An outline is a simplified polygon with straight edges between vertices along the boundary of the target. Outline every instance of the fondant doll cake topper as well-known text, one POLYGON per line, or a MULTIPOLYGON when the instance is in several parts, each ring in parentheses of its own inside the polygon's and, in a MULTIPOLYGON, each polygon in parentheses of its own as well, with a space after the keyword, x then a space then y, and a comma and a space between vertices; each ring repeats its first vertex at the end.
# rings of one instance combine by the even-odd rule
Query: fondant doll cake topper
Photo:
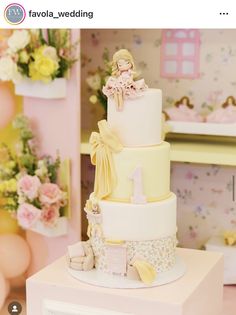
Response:
POLYGON ((206 121, 212 123, 236 123, 236 101, 234 97, 232 96, 228 96, 225 101, 221 106, 221 108, 216 109, 211 113, 208 115, 206 121))
POLYGON ((144 79, 136 80, 137 74, 135 67, 134 60, 131 54, 128 50, 124 49, 120 49, 120 50, 116 52, 113 56, 112 63, 112 74, 109 78, 106 84, 103 88, 103 93, 108 97, 113 97, 118 111, 121 111, 123 108, 124 98, 133 98, 141 95, 144 90, 147 89, 147 85, 145 83, 144 79))
POLYGON ((189 97, 185 96, 183 96, 180 100, 175 102, 175 106, 171 108, 165 109, 164 113, 167 119, 174 121, 197 122, 201 122, 203 121, 203 117, 194 110, 194 105, 190 103, 190 101, 189 97))

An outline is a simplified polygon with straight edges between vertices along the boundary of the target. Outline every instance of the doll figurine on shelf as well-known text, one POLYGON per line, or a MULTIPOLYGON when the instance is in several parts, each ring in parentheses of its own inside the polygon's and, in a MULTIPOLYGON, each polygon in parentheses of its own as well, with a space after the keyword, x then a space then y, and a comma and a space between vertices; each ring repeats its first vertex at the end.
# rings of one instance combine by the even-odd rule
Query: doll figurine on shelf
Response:
POLYGON ((232 96, 228 96, 224 103, 220 106, 222 107, 215 110, 207 116, 206 121, 210 123, 236 123, 236 101, 234 97, 232 96))
POLYGON ((127 98, 133 98, 141 95, 144 90, 147 89, 147 85, 145 83, 144 79, 142 79, 135 81, 137 74, 136 72, 133 58, 129 51, 125 49, 121 49, 113 55, 112 66, 112 75, 111 75, 103 88, 103 93, 108 97, 113 96, 118 111, 122 111, 123 107, 124 99, 127 98))
POLYGON ((203 119, 200 114, 199 114, 194 110, 194 106, 190 103, 190 99, 186 96, 183 96, 180 100, 176 102, 174 107, 166 109, 165 109, 164 113, 167 119, 170 120, 175 121, 194 122, 201 122, 204 120, 203 119))

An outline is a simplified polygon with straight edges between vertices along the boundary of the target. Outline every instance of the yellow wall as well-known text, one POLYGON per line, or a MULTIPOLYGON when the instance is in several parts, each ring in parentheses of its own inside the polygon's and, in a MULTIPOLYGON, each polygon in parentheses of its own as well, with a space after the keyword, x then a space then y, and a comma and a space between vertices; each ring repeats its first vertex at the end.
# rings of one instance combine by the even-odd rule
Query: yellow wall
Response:
MULTIPOLYGON (((15 130, 12 128, 11 123, 10 121, 6 128, 0 129, 0 143, 5 143, 11 147, 12 149, 17 138, 17 134, 15 130)), ((12 83, 8 83, 16 102, 16 114, 21 113, 23 108, 23 98, 18 96, 15 96, 14 93, 14 87, 12 83)))
MULTIPOLYGON (((19 233, 22 235, 24 234, 23 230, 19 227, 16 220, 11 217, 10 213, 8 213, 4 210, 0 210, 0 236, 1 234, 14 233, 19 233)), ((10 121, 7 126, 5 128, 1 129, 0 130, 0 143, 6 143, 12 150, 14 147, 14 145, 17 139, 17 132, 12 128, 11 123, 10 121)), ((16 112, 15 114, 21 113, 23 108, 23 98, 18 96, 14 96, 14 87, 12 83, 8 83, 9 86, 15 99, 16 105, 16 112)), ((1 99, 1 92, 0 94, 0 101, 1 99)))

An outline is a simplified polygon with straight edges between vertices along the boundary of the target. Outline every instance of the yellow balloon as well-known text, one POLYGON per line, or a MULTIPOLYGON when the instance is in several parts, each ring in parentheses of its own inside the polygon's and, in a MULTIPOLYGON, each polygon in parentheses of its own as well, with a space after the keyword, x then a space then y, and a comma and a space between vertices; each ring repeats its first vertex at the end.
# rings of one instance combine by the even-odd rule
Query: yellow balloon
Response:
POLYGON ((10 213, 5 210, 0 210, 0 235, 3 234, 18 234, 20 231, 20 229, 16 219, 12 218, 10 213))
POLYGON ((8 84, 4 82, 3 84, 1 81, 0 86, 0 92, 1 96, 0 109, 1 114, 0 117, 0 127, 1 129, 6 127, 11 121, 15 114, 16 108, 15 99, 13 94, 12 94, 8 84))

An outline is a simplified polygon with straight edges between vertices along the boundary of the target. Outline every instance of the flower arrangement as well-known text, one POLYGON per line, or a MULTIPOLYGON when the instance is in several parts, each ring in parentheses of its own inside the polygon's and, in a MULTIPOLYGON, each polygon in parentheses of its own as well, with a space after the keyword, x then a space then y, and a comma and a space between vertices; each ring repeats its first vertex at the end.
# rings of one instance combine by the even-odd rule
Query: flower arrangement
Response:
POLYGON ((106 47, 103 53, 103 58, 104 68, 99 67, 94 71, 90 71, 88 77, 86 78, 86 82, 89 88, 89 92, 91 93, 89 100, 92 104, 100 103, 104 109, 105 113, 107 112, 107 98, 102 91, 102 88, 105 84, 112 72, 112 66, 110 62, 109 53, 108 49, 106 47))
POLYGON ((60 164, 60 160, 58 157, 54 160, 49 156, 38 158, 37 152, 36 143, 28 118, 22 115, 18 115, 13 122, 13 127, 19 131, 19 141, 16 145, 16 151, 14 155, 4 143, 0 148, 0 190, 1 208, 5 209, 10 212, 17 219, 20 226, 26 229, 31 228, 37 221, 41 221, 46 227, 53 227, 57 224, 59 217, 63 216, 67 201, 67 193, 59 187, 56 182, 57 178, 57 174, 60 164))
POLYGON ((48 29, 46 36, 43 36, 43 31, 35 29, 36 30, 14 30, 13 32, 7 41, 7 48, 1 51, 0 58, 0 80, 5 81, 12 81, 17 84, 23 78, 29 78, 34 81, 42 81, 47 83, 57 78, 65 78, 68 74, 68 72, 76 60, 76 59, 73 55, 73 50, 76 44, 70 44, 70 31, 65 29, 48 29))

